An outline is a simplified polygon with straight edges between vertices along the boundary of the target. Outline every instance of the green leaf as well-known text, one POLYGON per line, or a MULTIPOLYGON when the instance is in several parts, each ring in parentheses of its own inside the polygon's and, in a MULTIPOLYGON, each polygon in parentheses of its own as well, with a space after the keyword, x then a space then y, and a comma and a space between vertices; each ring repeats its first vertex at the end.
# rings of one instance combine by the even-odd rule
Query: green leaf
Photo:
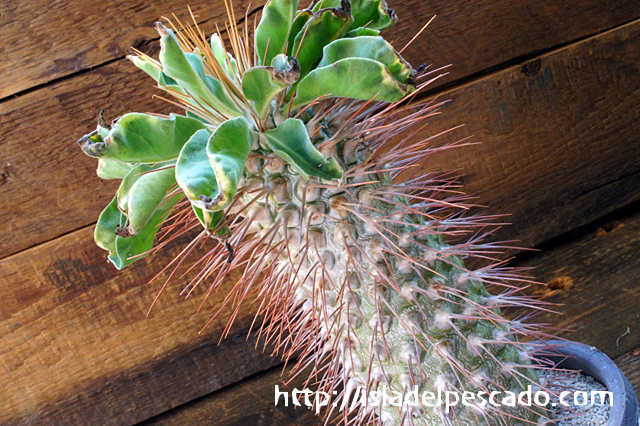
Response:
POLYGON ((168 77, 164 72, 160 74, 158 81, 158 86, 166 87, 183 94, 187 95, 187 92, 180 86, 178 84, 175 80, 169 77, 168 77))
POLYGON ((160 77, 162 70, 151 63, 138 56, 132 55, 128 55, 127 58, 129 60, 137 67, 142 70, 150 76, 157 82, 160 77))
MULTIPOLYGON (((243 74, 242 87, 245 97, 253 102, 257 113, 261 119, 265 118, 273 100, 283 89, 295 83, 299 77, 300 69, 296 60, 292 57, 290 67, 285 70, 281 70, 275 67, 254 67, 243 74)), ((279 62, 275 59, 278 59, 285 55, 279 55, 272 61, 279 62)))
POLYGON ((119 161, 115 160, 110 160, 101 158, 98 162, 97 174, 100 178, 105 179, 123 179, 129 172, 133 168, 132 164, 119 161))
POLYGON ((313 145, 310 139, 305 125, 301 120, 290 118, 281 123, 277 128, 263 132, 263 134, 272 150, 279 156, 297 170, 300 175, 306 179, 310 176, 314 176, 329 180, 332 179, 338 179, 342 177, 342 173, 339 166, 333 158, 326 160, 323 156, 313 145))
POLYGON ((111 252, 116 251, 116 236, 115 231, 117 226, 121 225, 121 218, 122 214, 118 208, 118 204, 117 197, 114 197, 110 204, 104 209, 100 215, 94 231, 94 238, 97 245, 102 248, 111 252))
POLYGON ((133 260, 131 257, 141 255, 151 250, 156 235, 161 225, 164 221, 177 202, 181 199, 182 195, 178 194, 168 199, 160 206, 155 211, 144 228, 137 235, 127 238, 117 236, 115 240, 115 251, 108 256, 109 260, 115 265, 118 270, 121 270, 144 256, 137 257, 133 260))
POLYGON ((218 194, 212 198, 203 197, 203 208, 210 211, 221 210, 228 206, 236 195, 238 182, 243 173, 247 159, 255 138, 246 119, 241 116, 222 123, 210 137, 207 146, 207 154, 219 188, 218 194))
POLYGON ((206 125, 211 125, 213 124, 207 121, 207 120, 192 112, 188 110, 185 111, 187 117, 192 118, 201 122, 206 125))
POLYGON ((342 0, 341 7, 335 7, 322 9, 316 12, 313 17, 309 20, 295 37, 294 45, 292 51, 292 55, 296 57, 300 65, 300 78, 306 76, 321 60, 323 47, 337 39, 346 32, 352 21, 350 4, 348 0, 342 0))
POLYGON ((128 224, 127 229, 127 233, 131 235, 137 235, 147 224, 155 212, 165 200, 165 198, 172 187, 176 185, 175 171, 173 167, 164 169, 158 170, 144 174, 134 183, 129 193, 127 209, 128 224))
POLYGON ((234 57, 227 52, 226 52, 224 48, 221 40, 218 34, 216 33, 211 36, 210 41, 211 48, 216 59, 229 76, 233 79, 233 74, 237 72, 237 68, 234 57))
POLYGON ((156 166, 155 164, 140 164, 133 167, 127 175, 123 179, 116 193, 116 197, 118 200, 118 207, 120 211, 126 214, 128 209, 128 200, 131 189, 138 179, 144 174, 154 170, 156 166))
POLYGON ((176 179, 178 184, 192 203, 202 209, 204 202, 199 198, 202 197, 214 198, 219 192, 215 174, 209 160, 207 153, 207 145, 211 135, 207 130, 200 130, 193 135, 183 148, 177 161, 175 171, 176 179))
POLYGON ((291 29, 299 2, 299 0, 270 0, 264 7, 261 20, 256 30, 255 40, 259 63, 263 65, 270 64, 273 58, 277 55, 285 52, 291 29))
POLYGON ((155 165, 148 165, 144 164, 134 167, 123 180, 117 194, 119 210, 127 216, 126 226, 119 231, 119 235, 126 237, 136 235, 141 232, 155 212, 163 203, 166 196, 171 188, 176 184, 175 171, 171 164, 163 163, 155 165))
POLYGON ((348 38, 364 36, 377 36, 380 34, 380 30, 373 29, 361 27, 350 31, 344 36, 348 38))
POLYGON ((313 16, 314 12, 308 9, 297 12, 295 19, 292 24, 288 40, 287 47, 287 51, 286 53, 289 57, 294 55, 293 49, 296 37, 300 32, 305 25, 313 16))
POLYGON ((141 57, 133 55, 128 55, 127 58, 129 60, 137 67, 142 70, 154 79, 160 86, 174 85, 178 84, 175 81, 164 74, 162 70, 150 62, 141 57))
POLYGON ((373 99, 384 102, 397 102, 415 90, 415 86, 410 84, 405 85, 397 81, 395 77, 388 71, 384 65, 374 60, 363 58, 351 58, 341 60, 331 65, 314 70, 299 83, 296 96, 292 104, 292 110, 312 102, 320 97, 329 95, 335 97, 340 97, 367 100, 373 99))
POLYGON ((337 40, 326 46, 323 52, 323 57, 318 67, 325 67, 345 58, 366 58, 374 60, 383 64, 396 79, 402 83, 408 83, 413 74, 413 70, 410 64, 399 55, 391 45, 381 37, 361 36, 362 37, 349 38, 337 40))
POLYGON ((92 157, 114 160, 132 163, 153 163, 177 158, 182 147, 191 136, 195 132, 206 127, 202 122, 191 118, 171 114, 169 119, 140 113, 131 113, 123 116, 117 121, 106 138, 99 137, 97 141, 86 136, 78 141, 85 153, 92 157))
POLYGON ((274 57, 271 62, 271 67, 273 67, 277 69, 278 70, 283 71, 289 69, 291 66, 288 56, 285 54, 281 54, 274 57))
POLYGON ((203 108, 211 110, 210 105, 219 112, 229 117, 234 117, 242 115, 226 95, 219 81, 205 73, 202 57, 195 53, 184 53, 174 33, 160 23, 156 23, 156 28, 161 36, 161 50, 159 58, 163 66, 163 70, 166 75, 176 80, 180 86, 188 92, 203 108))

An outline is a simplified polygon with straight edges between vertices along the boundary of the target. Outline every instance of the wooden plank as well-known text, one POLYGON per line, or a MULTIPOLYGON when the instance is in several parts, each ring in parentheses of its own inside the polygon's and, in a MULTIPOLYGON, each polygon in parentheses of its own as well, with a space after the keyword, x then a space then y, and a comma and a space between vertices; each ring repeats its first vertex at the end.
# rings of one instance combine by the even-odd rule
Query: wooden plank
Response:
MULTIPOLYGON (((146 280, 176 249, 135 265, 132 269, 119 273, 102 262, 105 253, 92 245, 89 228, 0 261, 0 297, 3 302, 0 312, 0 358, 5 370, 0 373, 0 395, 8 395, 0 411, 17 417, 0 417, 8 425, 28 418, 35 424, 91 424, 108 409, 115 424, 124 418, 140 420, 200 396, 276 363, 254 352, 253 341, 243 342, 251 312, 245 312, 239 319, 238 331, 219 348, 214 347, 225 318, 214 324, 203 337, 197 338, 195 332, 207 315, 193 316, 197 301, 180 302, 176 287, 163 297, 149 320, 143 316, 159 285, 145 286, 146 280), (29 389, 17 394, 11 389, 29 389)), ((640 213, 574 242, 536 256, 524 265, 535 267, 535 275, 544 282, 556 281, 561 277, 570 277, 574 283, 572 288, 547 300, 564 304, 562 317, 541 316, 538 321, 576 329, 565 337, 596 346, 612 357, 640 346, 640 335, 636 331, 638 325, 640 289, 635 280, 640 270, 640 261, 636 255, 640 248, 640 213), (618 341, 627 325, 634 331, 618 341)), ((239 410, 235 408, 223 410, 231 425, 250 420, 263 424, 288 424, 284 420, 308 422, 297 417, 300 413, 269 411, 255 418, 260 411, 239 410), (283 415, 283 423, 271 423, 283 415)), ((236 396, 246 394, 257 400, 265 395, 241 390, 236 396)), ((178 417, 177 424, 197 424, 178 417)), ((255 407, 251 400, 244 407, 255 407)))
POLYGON ((517 61, 524 57, 600 33, 640 17, 640 4, 616 0, 605 4, 596 0, 583 0, 567 2, 548 0, 537 1, 523 0, 478 1, 458 0, 443 2, 413 2, 396 0, 386 2, 398 11, 400 18, 399 24, 389 31, 388 39, 397 39, 396 46, 403 46, 414 36, 416 27, 420 27, 432 17, 437 16, 420 39, 403 53, 414 65, 424 62, 438 66, 452 64, 449 75, 438 84, 443 84, 493 69, 498 66, 517 61))
MULTIPOLYGON (((299 407, 294 407, 291 401, 291 393, 295 388, 302 389, 302 380, 297 379, 288 386, 283 386, 282 369, 277 367, 267 372, 256 376, 207 396, 201 399, 177 408, 140 424, 138 426, 174 426, 208 424, 218 424, 228 426, 265 426, 269 425, 290 426, 319 426, 324 425, 324 421, 312 411, 308 410, 303 406, 299 407), (289 407, 284 406, 282 396, 277 407, 274 403, 274 385, 279 385, 279 390, 289 392, 289 407)), ((614 360, 630 381, 637 394, 640 395, 640 356, 634 356, 630 353, 614 360)))
MULTIPOLYGON (((0 51, 4 59, 0 65, 0 73, 3 77, 0 87, 0 99, 74 73, 99 66, 112 60, 124 57, 132 46, 140 48, 159 37, 151 25, 163 16, 171 17, 173 12, 182 20, 190 19, 187 6, 191 7, 200 22, 205 22, 203 28, 208 32, 215 31, 215 21, 223 27, 227 16, 222 0, 210 1, 202 0, 176 1, 160 0, 152 2, 140 0, 115 0, 107 2, 80 0, 56 2, 42 2, 30 0, 2 3, 0 34, 4 44, 0 51)), ((234 10, 238 18, 244 15, 250 3, 252 11, 266 1, 234 0, 234 10)))
POLYGON ((615 361, 617 365, 623 372, 632 385, 635 391, 637 396, 640 396, 640 346, 638 348, 616 359, 615 361))
MULTIPOLYGON (((427 167, 442 169, 462 169, 467 192, 479 195, 481 204, 491 206, 491 212, 511 213, 513 222, 530 225, 530 234, 522 234, 516 227, 507 227, 500 236, 507 238, 518 238, 530 247, 589 222, 640 197, 637 159, 640 151, 637 141, 637 124, 640 120, 640 106, 637 101, 640 79, 635 66, 640 59, 637 47, 640 36, 640 27, 637 22, 536 59, 538 74, 524 73, 518 65, 441 95, 454 99, 424 132, 425 136, 464 123, 468 124, 454 135, 460 138, 472 135, 483 144, 438 155, 427 167)), ((95 174, 95 161, 83 155, 73 142, 94 126, 96 112, 105 107, 109 118, 133 110, 166 112, 169 108, 162 102, 149 99, 154 90, 133 66, 117 62, 68 80, 0 104, 0 130, 4 137, 0 150, 2 178, 0 197, 11 201, 0 205, 0 214, 10 235, 21 237, 0 240, 0 258, 94 222, 100 210, 108 203, 115 189, 115 183, 100 181, 95 174)))
POLYGON ((20 238, 4 238, 0 245, 0 257, 10 254, 95 222, 98 214, 113 196, 119 184, 114 181, 103 181, 95 174, 96 160, 84 156, 75 141, 96 127, 97 112, 105 107, 108 120, 130 111, 172 110, 166 103, 150 99, 155 92, 149 79, 143 75, 132 65, 125 62, 117 62, 97 69, 67 81, 51 85, 43 89, 0 104, 0 127, 3 138, 0 148, 0 199, 11 201, 0 203, 0 216, 4 218, 4 230, 9 234, 20 238))
MULTIPOLYGON (((454 64, 449 81, 471 75, 523 56, 595 34, 640 16, 640 4, 623 0, 613 0, 605 4, 596 0, 573 2, 505 0, 491 2, 458 0, 437 4, 416 0, 389 1, 400 17, 400 24, 389 31, 388 39, 397 39, 397 46, 404 46, 424 23, 435 15, 439 16, 421 39, 405 52, 408 59, 417 64, 434 62, 438 66, 454 64)), ((157 1, 152 3, 137 1, 90 2, 85 0, 49 4, 35 0, 8 3, 3 6, 0 34, 7 47, 1 50, 4 60, 0 66, 0 73, 4 77, 0 85, 0 99, 84 69, 95 67, 125 55, 129 47, 144 45, 157 36, 150 26, 154 21, 173 12, 185 17, 188 4, 200 18, 223 23, 225 11, 221 1, 157 1)), ((245 0, 235 0, 236 16, 241 16, 249 3, 245 0)), ((253 1, 251 8, 262 5, 265 1, 253 1)))
POLYGON ((203 290, 186 301, 178 295, 180 286, 169 287, 148 318, 146 313, 162 283, 146 284, 159 267, 177 253, 175 247, 162 255, 139 261, 129 270, 120 274, 106 262, 105 253, 91 242, 92 228, 85 229, 0 261, 0 396, 0 423, 4 425, 120 425, 133 424, 230 384, 276 364, 278 360, 255 350, 255 338, 246 339, 253 315, 249 306, 238 318, 230 336, 217 346, 218 340, 229 316, 224 314, 199 336, 198 332, 222 300, 215 296, 201 314, 196 314, 203 290))
POLYGON ((287 378, 288 371, 283 372, 282 367, 276 367, 270 370, 197 400, 139 424, 138 426, 174 426, 206 424, 232 426, 269 426, 273 425, 284 426, 320 426, 324 424, 322 418, 304 406, 294 407, 291 397, 291 392, 295 389, 301 390, 304 380, 297 377, 292 383, 285 385, 287 378), (274 394, 275 384, 282 391, 289 393, 288 407, 284 405, 282 396, 279 403, 276 407, 274 394))
POLYGON ((440 153, 427 167, 445 170, 461 169, 465 191, 478 196, 478 204, 491 206, 488 212, 510 214, 506 220, 517 225, 504 227, 496 234, 499 240, 520 240, 523 247, 535 247, 555 237, 590 223, 640 198, 640 164, 633 159, 640 157, 639 129, 640 115, 640 76, 637 71, 637 64, 640 59, 640 20, 625 26, 542 56, 525 64, 511 67, 441 95, 440 100, 452 99, 425 133, 432 134, 464 123, 463 128, 443 140, 453 141, 467 137, 481 144, 440 153))
MULTIPOLYGON (((314 412, 302 407, 294 407, 292 401, 287 408, 281 399, 277 407, 274 403, 274 386, 278 384, 279 390, 288 392, 291 399, 291 392, 297 387, 301 389, 302 379, 284 387, 280 368, 276 367, 268 372, 221 390, 192 403, 177 408, 140 424, 139 426, 176 426, 202 424, 222 424, 230 426, 269 425, 290 426, 322 426, 324 422, 321 417, 316 416, 314 412)), ((636 356, 626 355, 615 361, 631 382, 636 392, 640 394, 640 357, 636 356)))
POLYGON ((640 250, 640 213, 622 220, 615 222, 576 241, 543 253, 523 265, 536 268, 531 273, 543 283, 551 283, 547 288, 537 289, 548 301, 564 305, 556 309, 563 315, 542 314, 535 320, 541 323, 550 323, 559 328, 567 328, 575 331, 559 333, 563 337, 596 347, 614 359, 640 346, 640 285, 637 280, 640 275, 640 259, 637 255, 640 250), (626 333, 628 327, 631 333, 626 333))

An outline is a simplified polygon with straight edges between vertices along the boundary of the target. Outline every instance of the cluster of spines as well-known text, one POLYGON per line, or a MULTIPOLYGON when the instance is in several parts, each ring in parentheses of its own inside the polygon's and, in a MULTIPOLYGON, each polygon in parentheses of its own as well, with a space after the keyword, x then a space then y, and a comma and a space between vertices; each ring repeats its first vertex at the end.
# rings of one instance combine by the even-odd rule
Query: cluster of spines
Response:
MULTIPOLYGON (((527 348, 518 338, 544 339, 546 335, 535 326, 501 317, 500 308, 549 309, 544 302, 519 294, 521 283, 532 283, 516 268, 505 268, 497 258, 504 246, 483 242, 496 217, 466 216, 471 200, 459 190, 456 180, 450 173, 424 174, 418 168, 435 152, 453 147, 428 148, 432 138, 412 143, 415 133, 437 109, 437 103, 408 106, 333 100, 320 103, 308 121, 318 147, 340 159, 346 178, 338 184, 303 179, 278 159, 255 150, 242 187, 221 225, 232 230, 226 244, 217 244, 188 270, 200 270, 185 290, 187 294, 205 280, 210 285, 204 299, 221 284, 230 271, 240 269, 242 275, 222 305, 233 309, 230 324, 247 302, 259 303, 255 320, 263 321, 258 335, 285 359, 297 359, 294 376, 311 367, 308 384, 316 383, 318 389, 330 395, 342 388, 334 400, 340 406, 356 386, 364 386, 367 393, 381 385, 403 392, 414 386, 463 392, 469 389, 515 390, 536 382, 527 348), (478 270, 466 270, 462 260, 475 257, 491 262, 478 270), (404 344, 387 342, 390 322, 402 332, 404 344), (504 377, 490 377, 485 369, 467 367, 481 359, 504 377), (458 239, 471 232, 471 238, 456 244, 446 244, 445 239, 458 239), (504 288, 492 296, 484 287, 504 288), (417 280, 399 282, 406 275, 417 280), (485 336, 468 330, 486 331, 485 336), (431 304, 440 308, 427 311, 431 304), (441 372, 434 375, 436 364, 441 372)), ((397 411, 360 408, 351 418, 345 410, 337 415, 346 423, 360 424, 381 421, 386 424, 430 424, 438 418, 442 425, 456 424, 456 407, 447 414, 442 406, 430 414, 407 406, 397 411)), ((515 413, 491 407, 474 410, 477 422, 530 423, 540 414, 532 408, 520 408, 515 413)), ((168 227, 173 238, 198 226, 196 219, 178 209, 168 227)), ((198 243, 214 233, 203 232, 174 260, 170 279, 198 243)))

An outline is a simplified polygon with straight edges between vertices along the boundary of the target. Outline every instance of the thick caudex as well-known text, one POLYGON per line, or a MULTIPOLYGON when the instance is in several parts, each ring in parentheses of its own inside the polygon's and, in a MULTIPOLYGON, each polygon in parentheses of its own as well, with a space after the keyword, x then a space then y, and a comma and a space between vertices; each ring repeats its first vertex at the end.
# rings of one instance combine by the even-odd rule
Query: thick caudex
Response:
POLYGON ((156 24, 162 48, 158 60, 142 54, 128 57, 185 111, 184 115, 126 114, 108 126, 101 117, 97 130, 78 141, 86 154, 99 159, 98 176, 122 181, 115 197, 99 217, 94 238, 119 270, 182 235, 194 237, 167 268, 199 268, 186 293, 202 283, 214 291, 233 269, 242 277, 223 303, 223 308, 240 309, 253 300, 264 323, 259 335, 285 358, 297 356, 299 370, 311 368, 309 382, 331 397, 331 404, 315 407, 330 419, 358 424, 449 426, 536 424, 545 413, 540 407, 521 405, 511 396, 537 384, 536 367, 522 338, 545 338, 539 327, 527 323, 525 310, 512 321, 501 316, 502 308, 548 309, 543 302, 519 294, 518 284, 527 281, 517 270, 500 266, 500 245, 482 241, 490 233, 494 218, 468 215, 470 204, 450 173, 426 171, 423 160, 446 147, 430 147, 431 138, 416 140, 417 131, 437 115, 437 105, 429 101, 409 103, 429 83, 379 33, 396 22, 396 15, 383 0, 317 0, 305 6, 294 0, 269 0, 250 40, 248 26, 227 25, 227 35, 205 38, 199 28, 172 23, 156 24), (428 396, 452 391, 465 400, 452 407, 428 396), (200 242, 212 244, 204 258, 188 260, 200 242), (489 393, 498 392, 500 406, 487 403, 489 393), (374 403, 383 393, 387 404, 374 403), (475 269, 465 267, 472 259, 475 269))

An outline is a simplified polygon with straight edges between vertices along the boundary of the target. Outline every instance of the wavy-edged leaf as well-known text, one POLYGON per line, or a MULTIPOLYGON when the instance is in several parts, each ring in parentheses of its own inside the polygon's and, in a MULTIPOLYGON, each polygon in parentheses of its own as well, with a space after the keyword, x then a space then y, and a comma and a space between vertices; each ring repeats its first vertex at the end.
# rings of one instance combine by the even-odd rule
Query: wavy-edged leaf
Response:
POLYGON ((207 154, 212 168, 214 172, 219 191, 215 197, 203 197, 203 208, 210 211, 216 211, 221 210, 228 206, 236 195, 238 182, 243 173, 247 159, 255 137, 245 117, 237 117, 221 124, 210 137, 207 144, 207 154))
POLYGON ((116 160, 110 160, 102 158, 98 160, 97 175, 101 178, 106 180, 111 179, 123 179, 130 171, 134 166, 134 165, 116 160))
POLYGON ((167 217, 177 202, 181 199, 182 195, 178 194, 166 199, 155 211, 144 228, 136 235, 131 237, 125 238, 121 236, 116 236, 115 243, 115 252, 111 253, 108 258, 115 266, 119 270, 123 269, 144 256, 140 256, 152 249, 155 237, 161 225, 167 217), (134 260, 131 258, 137 256, 134 260))
POLYGON ((115 230, 121 223, 121 218, 122 214, 118 207, 118 202, 117 197, 114 197, 110 204, 104 209, 100 215, 94 231, 94 239, 97 245, 105 250, 112 252, 116 251, 116 237, 115 230))
POLYGON ((314 176, 329 180, 332 179, 338 179, 342 177, 342 173, 338 164, 333 158, 327 159, 315 148, 310 139, 306 127, 302 121, 298 119, 289 118, 274 129, 262 132, 270 148, 279 156, 297 170, 300 175, 306 179, 310 176, 314 176))
POLYGON ((201 56, 195 53, 184 52, 181 47, 173 31, 165 27, 161 23, 156 23, 156 28, 161 36, 161 51, 159 57, 163 67, 163 72, 169 77, 173 79, 195 99, 204 109, 211 109, 209 105, 219 112, 228 117, 234 117, 242 115, 226 95, 220 82, 214 78, 206 74, 204 70, 204 64, 201 56))
MULTIPOLYGON (((257 113, 260 118, 264 119, 275 96, 287 87, 295 83, 299 77, 300 69, 297 61, 292 57, 291 63, 286 70, 282 70, 275 67, 254 67, 243 74, 242 87, 245 97, 253 102, 257 113)), ((285 55, 279 55, 272 61, 277 63, 280 58, 285 55)))
MULTIPOLYGON (((166 200, 165 199, 169 192, 176 184, 175 171, 172 166, 157 167, 151 171, 143 172, 144 164, 140 168, 136 167, 130 173, 136 173, 135 180, 128 191, 125 199, 118 198, 118 205, 121 211, 127 215, 127 222, 126 227, 121 230, 119 235, 124 236, 135 236, 143 230, 154 214, 166 200)), ((126 182, 127 187, 131 182, 126 182)), ((120 190, 118 193, 120 197, 120 190)))
POLYGON ((292 104, 292 110, 312 102, 317 99, 325 96, 340 97, 364 100, 374 99, 378 101, 389 102, 398 102, 416 89, 414 85, 400 83, 386 68, 383 64, 374 60, 363 58, 349 58, 338 61, 328 66, 316 69, 299 82, 297 93, 292 104))
POLYGON ((351 7, 348 0, 341 0, 341 7, 332 7, 319 10, 315 13, 311 19, 307 21, 303 27, 295 37, 292 54, 298 61, 300 65, 300 78, 304 77, 321 61, 323 47, 337 39, 346 32, 352 22, 351 7))
POLYGON ((191 118, 172 114, 167 118, 138 113, 131 113, 123 116, 116 122, 105 138, 92 139, 86 136, 78 141, 83 151, 91 157, 115 160, 132 163, 153 163, 177 158, 183 146, 193 133, 206 127, 203 123, 191 118))
POLYGON ((271 63, 272 59, 276 56, 285 52, 294 19, 299 2, 299 0, 270 0, 264 7, 261 20, 256 30, 255 40, 259 63, 266 66, 271 63))
POLYGON ((204 207, 201 197, 213 198, 216 197, 219 191, 215 174, 209 160, 207 152, 207 146, 211 133, 206 130, 200 130, 193 135, 189 141, 185 144, 176 163, 175 174, 177 183, 192 203, 200 208, 204 207))
POLYGON ((382 63, 395 78, 402 83, 409 83, 413 74, 413 70, 410 64, 396 52, 392 45, 379 36, 362 36, 360 37, 340 39, 333 42, 325 47, 323 53, 323 57, 318 68, 330 65, 340 60, 348 58, 367 58, 382 63))
MULTIPOLYGON (((397 23, 398 19, 393 9, 389 8, 385 0, 372 0, 372 3, 375 3, 377 7, 376 12, 373 16, 369 18, 367 28, 382 30, 386 29, 391 27, 397 23)), ((358 1, 367 2, 371 0, 360 0, 358 1)))

